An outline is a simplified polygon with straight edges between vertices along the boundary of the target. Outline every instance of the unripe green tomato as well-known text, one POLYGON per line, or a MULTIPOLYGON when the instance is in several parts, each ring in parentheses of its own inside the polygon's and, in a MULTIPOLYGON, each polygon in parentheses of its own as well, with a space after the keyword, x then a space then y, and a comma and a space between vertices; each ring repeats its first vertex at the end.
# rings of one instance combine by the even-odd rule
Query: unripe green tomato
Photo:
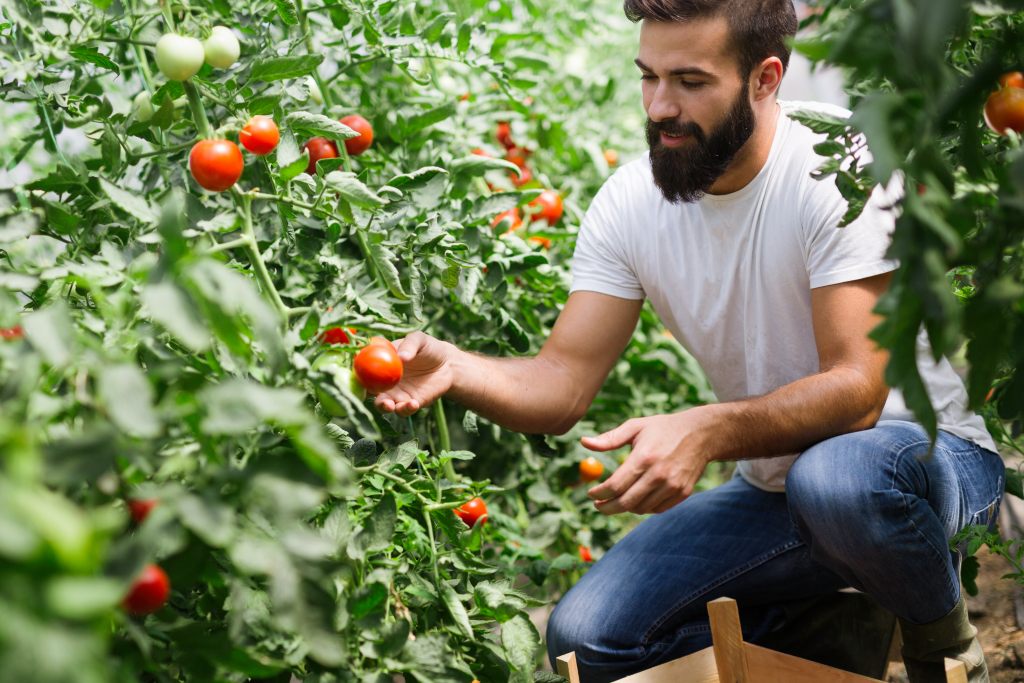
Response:
POLYGON ((228 26, 213 26, 210 37, 206 39, 203 44, 206 62, 216 68, 226 69, 236 62, 240 54, 240 47, 238 39, 228 26))
POLYGON ((143 90, 136 95, 133 101, 135 116, 138 121, 145 123, 152 119, 155 113, 150 94, 148 91, 143 90))
POLYGON ((156 44, 156 59, 157 65, 162 74, 170 80, 179 81, 184 81, 196 74, 202 66, 205 54, 202 43, 197 39, 176 34, 170 33, 163 35, 156 44))
POLYGON ((309 98, 313 100, 316 103, 322 105, 324 102, 322 93, 315 79, 311 76, 307 78, 307 83, 309 94, 309 98))

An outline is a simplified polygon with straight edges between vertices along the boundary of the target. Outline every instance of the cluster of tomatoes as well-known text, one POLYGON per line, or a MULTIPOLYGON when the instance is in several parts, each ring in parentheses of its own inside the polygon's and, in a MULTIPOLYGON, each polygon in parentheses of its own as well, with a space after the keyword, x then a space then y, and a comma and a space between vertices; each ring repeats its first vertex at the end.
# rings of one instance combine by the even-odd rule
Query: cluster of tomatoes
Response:
POLYGON ((1024 133, 1024 73, 1017 71, 1002 74, 999 80, 1000 87, 988 97, 984 107, 984 118, 987 125, 998 134, 1002 135, 1012 130, 1019 134, 1024 133))
MULTIPOLYGON (((166 604, 170 593, 170 581, 165 571, 158 565, 151 563, 144 567, 139 576, 134 580, 122 601, 122 608, 131 615, 142 616, 156 612, 166 604)), ((133 521, 136 526, 142 524, 159 501, 152 499, 131 499, 126 502, 133 521)))
MULTIPOLYGON (((349 156, 359 156, 370 147, 374 138, 374 134, 371 124, 363 117, 357 114, 353 114, 341 118, 340 122, 358 133, 359 137, 349 138, 344 141, 346 151, 349 156)), ((322 159, 335 158, 339 156, 339 150, 334 142, 322 137, 314 137, 307 142, 304 147, 309 155, 309 163, 305 172, 311 175, 315 174, 317 162, 322 159)))

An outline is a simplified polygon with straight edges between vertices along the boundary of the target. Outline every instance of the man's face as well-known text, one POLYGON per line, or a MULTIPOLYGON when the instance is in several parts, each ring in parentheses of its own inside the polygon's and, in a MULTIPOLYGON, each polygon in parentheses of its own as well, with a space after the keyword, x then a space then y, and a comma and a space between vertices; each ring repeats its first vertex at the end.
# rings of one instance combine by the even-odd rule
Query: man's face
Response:
POLYGON ((652 170, 655 182, 670 202, 699 200, 727 169, 754 131, 755 119, 749 98, 747 82, 740 76, 734 56, 729 54, 729 34, 725 18, 716 18, 674 23, 644 21, 641 29, 639 57, 636 61, 642 72, 644 106, 648 115, 647 136, 651 151, 652 170))

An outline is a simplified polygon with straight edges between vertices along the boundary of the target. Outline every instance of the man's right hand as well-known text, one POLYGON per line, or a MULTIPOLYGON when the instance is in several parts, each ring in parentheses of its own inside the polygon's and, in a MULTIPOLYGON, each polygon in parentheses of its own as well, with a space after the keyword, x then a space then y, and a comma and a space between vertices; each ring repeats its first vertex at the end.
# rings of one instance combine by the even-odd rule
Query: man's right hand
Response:
POLYGON ((428 405, 449 391, 453 384, 454 376, 451 360, 460 351, 454 346, 421 332, 414 332, 406 337, 393 342, 403 363, 403 375, 401 381, 394 387, 377 395, 373 404, 380 410, 407 416, 428 405))

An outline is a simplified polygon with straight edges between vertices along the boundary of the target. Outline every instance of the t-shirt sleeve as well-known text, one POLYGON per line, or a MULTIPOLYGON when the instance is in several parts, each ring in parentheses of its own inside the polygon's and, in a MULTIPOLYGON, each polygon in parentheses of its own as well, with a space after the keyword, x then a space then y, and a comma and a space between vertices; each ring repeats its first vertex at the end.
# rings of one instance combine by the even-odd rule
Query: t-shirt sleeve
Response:
POLYGON ((621 188, 616 187, 618 179, 613 176, 598 192, 585 214, 577 239, 571 266, 572 281, 570 293, 578 291, 590 291, 628 299, 645 299, 644 290, 628 257, 627 249, 630 225, 626 222, 624 207, 621 200, 621 188))
POLYGON ((805 259, 811 289, 860 279, 892 271, 898 267, 898 261, 885 257, 895 224, 895 211, 892 207, 899 201, 893 189, 900 184, 895 179, 888 189, 881 186, 875 188, 860 216, 845 227, 838 227, 848 205, 835 185, 834 176, 819 180, 809 179, 811 189, 802 206, 802 226, 804 231, 805 259))

